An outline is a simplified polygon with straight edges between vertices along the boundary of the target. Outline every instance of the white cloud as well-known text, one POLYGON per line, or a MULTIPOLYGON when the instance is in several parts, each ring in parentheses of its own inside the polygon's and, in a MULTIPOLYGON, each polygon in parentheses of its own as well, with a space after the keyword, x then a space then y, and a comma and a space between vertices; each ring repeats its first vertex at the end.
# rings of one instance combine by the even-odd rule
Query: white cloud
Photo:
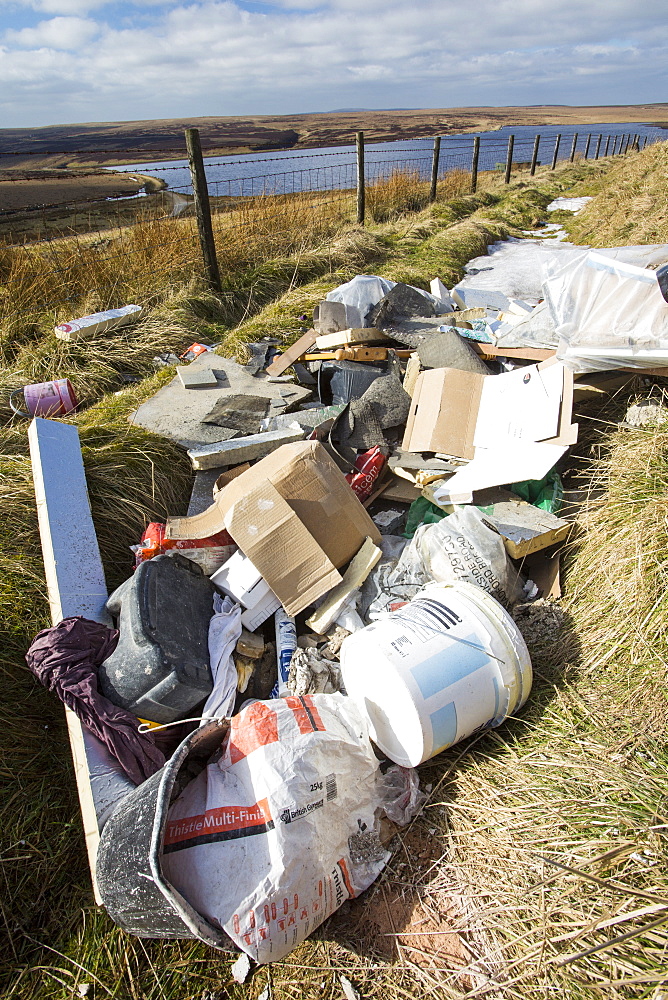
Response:
POLYGON ((87 44, 100 30, 100 26, 93 20, 77 17, 68 17, 61 16, 42 21, 35 27, 5 31, 4 40, 8 45, 32 49, 48 48, 62 50, 75 50, 87 44))
POLYGON ((4 33, 5 52, 0 64, 0 108, 6 99, 5 124, 11 112, 17 125, 72 120, 94 120, 197 115, 284 113, 347 106, 382 107, 447 107, 482 104, 631 103, 660 99, 666 75, 668 34, 661 0, 559 0, 478 0, 467 5, 456 0, 277 0, 273 3, 256 0, 182 3, 162 9, 149 0, 120 8, 123 19, 114 25, 81 15, 103 4, 103 0, 32 0, 39 9, 57 12, 62 16, 4 33), (50 59, 50 50, 67 49, 73 53, 66 61, 50 59), (98 30, 94 47, 88 44, 98 30))

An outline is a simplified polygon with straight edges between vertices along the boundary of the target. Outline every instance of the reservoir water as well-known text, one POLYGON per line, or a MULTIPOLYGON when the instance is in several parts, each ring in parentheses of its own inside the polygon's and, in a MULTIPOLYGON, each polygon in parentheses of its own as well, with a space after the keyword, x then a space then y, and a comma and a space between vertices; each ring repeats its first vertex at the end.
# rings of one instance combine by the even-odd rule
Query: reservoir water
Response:
MULTIPOLYGON (((352 188, 356 183, 356 153, 354 145, 295 151, 291 150, 267 151, 231 156, 205 157, 205 165, 210 194, 214 196, 244 196, 352 188)), ((505 162, 509 134, 515 136, 513 163, 531 161, 534 140, 537 133, 541 135, 538 162, 551 164, 557 135, 561 133, 558 160, 569 158, 574 134, 578 133, 577 152, 584 153, 588 135, 592 135, 588 155, 594 157, 599 135, 601 135, 600 156, 604 155, 609 136, 609 152, 613 152, 613 136, 640 134, 641 144, 646 136, 649 143, 665 137, 665 131, 656 126, 637 123, 599 123, 575 126, 506 126, 496 131, 442 136, 439 175, 454 169, 470 170, 474 135, 481 136, 479 170, 492 170, 505 162)), ((366 176, 368 182, 387 176, 398 169, 418 171, 424 180, 430 176, 433 138, 368 144, 365 148, 366 176)), ((165 180, 170 190, 186 194, 192 191, 187 159, 134 163, 112 169, 154 175, 165 180)))

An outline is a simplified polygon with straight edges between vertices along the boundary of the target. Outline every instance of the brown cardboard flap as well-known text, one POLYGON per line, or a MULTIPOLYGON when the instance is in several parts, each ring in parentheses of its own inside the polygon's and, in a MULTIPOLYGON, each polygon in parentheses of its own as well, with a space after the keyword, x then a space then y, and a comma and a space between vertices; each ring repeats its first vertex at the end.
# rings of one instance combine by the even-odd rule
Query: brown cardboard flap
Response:
POLYGON ((289 505, 271 483, 266 482, 235 502, 225 514, 225 527, 243 552, 249 558, 263 578, 271 582, 272 589, 290 615, 297 614, 319 597, 341 582, 341 575, 289 505))
MULTIPOLYGON (((402 447, 405 451, 422 452, 434 452, 451 455, 470 460, 475 456, 474 442, 483 386, 486 378, 503 378, 504 376, 486 376, 443 367, 422 372, 417 380, 402 447)), ((573 445, 577 441, 578 425, 572 423, 573 391, 573 373, 562 365, 563 383, 557 435, 544 442, 562 446, 573 445)), ((558 363, 556 358, 551 358, 536 365, 539 370, 558 363)))
POLYGON ((421 452, 436 452, 470 459, 474 457, 473 439, 483 383, 488 376, 447 368, 422 371, 417 380, 402 447, 406 451, 421 452))

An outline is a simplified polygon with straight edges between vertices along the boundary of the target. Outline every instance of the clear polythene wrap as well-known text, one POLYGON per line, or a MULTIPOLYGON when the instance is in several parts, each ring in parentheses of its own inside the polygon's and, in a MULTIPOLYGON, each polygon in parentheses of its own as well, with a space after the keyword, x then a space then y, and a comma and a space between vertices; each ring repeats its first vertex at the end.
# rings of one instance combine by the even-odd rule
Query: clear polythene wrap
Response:
POLYGON ((373 882, 389 858, 378 837, 381 795, 377 785, 379 771, 361 715, 349 699, 341 695, 313 695, 253 703, 232 719, 229 733, 208 764, 171 805, 167 821, 161 863, 166 878, 199 913, 226 933, 257 962, 266 963, 283 958, 346 900, 359 894, 373 882))
POLYGON ((621 262, 595 252, 586 252, 563 263, 553 259, 545 264, 544 289, 559 340, 557 357, 575 372, 583 372, 630 367, 640 369, 652 368, 668 364, 668 305, 662 296, 654 271, 621 262))

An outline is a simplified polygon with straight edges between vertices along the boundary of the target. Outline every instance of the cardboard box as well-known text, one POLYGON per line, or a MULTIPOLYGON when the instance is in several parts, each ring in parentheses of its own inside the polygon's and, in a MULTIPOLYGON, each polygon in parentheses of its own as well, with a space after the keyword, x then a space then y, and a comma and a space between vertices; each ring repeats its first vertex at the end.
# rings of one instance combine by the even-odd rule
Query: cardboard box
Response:
POLYGON ((490 376, 448 368, 425 370, 417 378, 401 450, 412 452, 432 452, 470 459, 474 457, 473 439, 484 379, 490 376))
POLYGON ((340 471, 319 442, 309 441, 284 445, 226 485, 215 497, 214 503, 207 511, 190 518, 169 518, 167 524, 166 537, 179 538, 207 537, 225 527, 241 550, 251 561, 290 615, 297 614, 339 583, 342 579, 337 570, 351 560, 368 536, 378 544, 381 535, 340 471))
POLYGON ((477 446, 490 447, 489 442, 493 437, 500 443, 505 436, 515 440, 543 441, 547 443, 569 445, 577 440, 577 426, 571 424, 573 389, 572 373, 553 359, 500 375, 484 375, 448 368, 434 369, 422 372, 417 380, 402 446, 403 450, 414 452, 432 452, 472 460, 477 446), (548 432, 542 436, 540 422, 548 405, 553 419, 547 421, 548 432), (542 392, 542 383, 549 373, 552 391, 550 396, 542 392), (541 382, 541 391, 537 404, 535 390, 536 381, 541 382), (503 400, 504 412, 500 412, 498 400, 503 400))

